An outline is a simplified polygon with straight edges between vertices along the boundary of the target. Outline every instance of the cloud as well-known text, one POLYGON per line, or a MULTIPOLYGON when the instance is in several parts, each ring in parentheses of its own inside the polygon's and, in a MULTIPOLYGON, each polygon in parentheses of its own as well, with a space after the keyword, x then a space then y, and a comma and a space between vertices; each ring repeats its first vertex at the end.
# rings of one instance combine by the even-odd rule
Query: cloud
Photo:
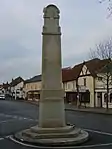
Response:
POLYGON ((21 76, 24 78, 30 77, 37 74, 41 73, 41 59, 42 39, 41 35, 43 22, 43 8, 47 5, 51 3, 56 4, 59 8, 61 12, 61 16, 60 23, 62 30, 62 54, 63 66, 73 65, 76 63, 81 62, 88 57, 89 48, 94 46, 95 44, 112 35, 112 29, 111 20, 106 20, 106 9, 105 5, 100 5, 97 0, 96 1, 84 0, 85 1, 79 0, 73 0, 69 1, 61 0, 43 0, 39 1, 35 0, 0 0, 0 69, 0 81, 3 82, 12 79, 12 77, 21 76))

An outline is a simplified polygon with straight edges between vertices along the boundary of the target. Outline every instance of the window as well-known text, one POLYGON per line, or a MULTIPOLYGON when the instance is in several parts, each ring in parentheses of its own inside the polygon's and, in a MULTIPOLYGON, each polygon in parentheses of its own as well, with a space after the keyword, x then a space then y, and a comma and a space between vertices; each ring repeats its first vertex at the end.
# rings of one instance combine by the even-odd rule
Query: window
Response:
POLYGON ((69 90, 70 88, 70 83, 67 84, 68 88, 69 90))
POLYGON ((73 88, 71 82, 68 82, 67 85, 67 89, 69 89, 73 88))
POLYGON ((97 97, 98 99, 102 99, 102 92, 97 92, 97 97))
POLYGON ((31 84, 31 88, 32 90, 32 86, 31 84))
POLYGON ((65 81, 65 89, 67 89, 67 83, 65 81))
POLYGON ((86 78, 84 78, 84 86, 86 86, 86 78))
POLYGON ((107 93, 105 93, 104 96, 104 102, 106 102, 107 98, 107 93))
POLYGON ((90 103, 90 94, 89 90, 86 90, 86 92, 82 92, 80 95, 80 99, 79 97, 80 101, 80 102, 85 103, 90 103))
POLYGON ((112 92, 110 95, 110 101, 112 104, 112 92))
MULTIPOLYGON (((106 102, 107 101, 107 93, 105 93, 104 96, 104 102, 106 102)), ((112 94, 111 96, 110 94, 111 98, 109 100, 108 98, 108 102, 110 102, 112 101, 112 94), (111 101, 110 101, 110 100, 111 100, 111 101)), ((109 96, 109 95, 108 94, 108 96, 109 96)))
POLYGON ((21 87, 20 90, 21 91, 24 89, 21 87))
POLYGON ((37 89, 37 85, 35 85, 35 91, 37 89))
POLYGON ((102 81, 102 77, 98 77, 98 81, 102 81))

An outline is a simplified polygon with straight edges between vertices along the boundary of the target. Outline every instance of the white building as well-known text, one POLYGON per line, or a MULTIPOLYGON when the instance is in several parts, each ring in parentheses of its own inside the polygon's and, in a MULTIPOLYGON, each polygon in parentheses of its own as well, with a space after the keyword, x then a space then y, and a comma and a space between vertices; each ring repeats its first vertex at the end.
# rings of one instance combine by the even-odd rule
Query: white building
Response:
MULTIPOLYGON (((86 102, 86 106, 91 107, 106 107, 106 91, 107 93, 106 84, 106 80, 104 81, 103 79, 104 73, 105 72, 101 73, 101 69, 105 67, 108 63, 109 60, 92 59, 92 60, 87 61, 74 66, 72 69, 64 70, 63 75, 63 87, 66 93, 66 100, 70 101, 68 102, 74 102, 72 103, 77 104, 77 86, 78 84, 79 96, 81 102, 82 100, 82 103, 86 102)), ((109 81, 111 81, 109 85, 109 98, 108 102, 109 108, 112 108, 112 80, 109 81)))
POLYGON ((11 92, 12 96, 16 101, 16 99, 20 99, 24 98, 24 80, 20 77, 16 77, 18 78, 12 79, 12 82, 10 83, 11 87, 11 92))

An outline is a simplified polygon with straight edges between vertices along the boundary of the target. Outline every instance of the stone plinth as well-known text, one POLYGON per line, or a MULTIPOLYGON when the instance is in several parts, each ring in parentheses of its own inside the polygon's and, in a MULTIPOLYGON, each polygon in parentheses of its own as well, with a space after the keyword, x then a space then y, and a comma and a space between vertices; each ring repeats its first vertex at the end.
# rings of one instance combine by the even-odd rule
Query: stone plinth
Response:
POLYGON ((77 128, 74 126, 68 126, 57 128, 40 128, 36 126, 37 127, 33 127, 30 129, 25 130, 16 134, 15 137, 20 140, 21 140, 26 143, 30 143, 34 145, 49 146, 60 146, 77 145, 82 143, 88 140, 88 136, 89 136, 87 132, 84 131, 79 128, 77 128))

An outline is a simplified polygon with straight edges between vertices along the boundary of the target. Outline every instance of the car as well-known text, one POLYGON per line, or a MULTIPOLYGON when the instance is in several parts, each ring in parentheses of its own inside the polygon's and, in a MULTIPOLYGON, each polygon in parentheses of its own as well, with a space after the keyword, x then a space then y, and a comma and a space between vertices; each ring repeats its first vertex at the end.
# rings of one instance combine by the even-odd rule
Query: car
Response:
POLYGON ((0 95, 0 99, 6 100, 5 99, 5 95, 3 94, 4 95, 0 95))

